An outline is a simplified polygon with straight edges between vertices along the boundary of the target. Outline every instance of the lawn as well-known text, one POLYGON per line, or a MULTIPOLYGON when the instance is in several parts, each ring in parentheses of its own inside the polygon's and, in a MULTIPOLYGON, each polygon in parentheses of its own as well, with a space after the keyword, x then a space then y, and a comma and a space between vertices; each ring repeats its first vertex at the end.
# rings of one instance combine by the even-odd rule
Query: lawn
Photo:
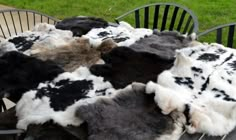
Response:
POLYGON ((189 8, 195 13, 198 18, 200 24, 199 25, 200 29, 198 30, 201 32, 214 26, 226 23, 236 22, 236 14, 232 13, 236 13, 235 0, 192 0, 158 0, 160 1, 152 0, 142 0, 144 1, 138 0, 19 0, 21 1, 15 0, 0 0, 0 3, 18 8, 27 9, 31 9, 39 11, 58 18, 62 19, 66 17, 76 16, 80 15, 101 17, 109 21, 114 21, 114 18, 117 17, 125 12, 135 8, 136 7, 146 4, 158 2, 174 2, 180 4, 189 8))

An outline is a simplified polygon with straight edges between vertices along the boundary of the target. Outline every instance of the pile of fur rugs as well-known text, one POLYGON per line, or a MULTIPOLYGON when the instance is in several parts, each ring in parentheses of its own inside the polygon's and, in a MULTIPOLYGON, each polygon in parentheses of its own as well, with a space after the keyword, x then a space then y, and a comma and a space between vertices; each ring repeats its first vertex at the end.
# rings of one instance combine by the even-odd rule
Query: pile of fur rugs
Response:
MULTIPOLYGON (((18 139, 31 140, 160 140, 185 140, 197 138, 204 134, 208 137, 220 138, 230 133, 236 127, 236 96, 235 91, 236 79, 236 51, 217 44, 203 44, 196 41, 195 35, 185 36, 173 31, 155 32, 149 29, 135 29, 125 22, 121 22, 118 26, 111 26, 103 19, 92 17, 77 17, 66 19, 60 22, 56 26, 42 23, 35 26, 33 30, 11 37, 0 43, 0 97, 9 99, 17 105, 0 114, 0 130, 13 129, 17 128, 24 131, 18 139)), ((10 140, 9 135, 0 135, 0 140, 10 140)))

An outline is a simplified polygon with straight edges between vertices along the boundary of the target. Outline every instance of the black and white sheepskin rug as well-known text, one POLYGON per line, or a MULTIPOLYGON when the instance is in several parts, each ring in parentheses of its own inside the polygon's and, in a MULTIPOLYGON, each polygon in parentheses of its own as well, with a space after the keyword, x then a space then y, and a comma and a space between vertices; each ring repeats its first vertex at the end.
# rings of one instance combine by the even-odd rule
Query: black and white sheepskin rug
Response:
POLYGON ((127 47, 118 47, 113 49, 108 53, 102 55, 102 58, 105 62, 105 64, 100 64, 94 65, 90 67, 90 71, 95 75, 104 77, 105 80, 107 80, 112 83, 113 87, 117 89, 125 87, 133 82, 137 82, 146 83, 151 80, 156 82, 156 79, 157 75, 161 73, 162 71, 170 68, 173 64, 174 60, 167 60, 160 57, 154 54, 153 54, 146 52, 137 52, 127 47))
POLYGON ((214 44, 209 45, 202 45, 190 48, 186 48, 178 51, 174 65, 170 70, 166 70, 158 76, 157 83, 149 82, 146 89, 146 93, 155 93, 155 100, 157 104, 161 109, 163 114, 168 114, 174 111, 182 112, 185 116, 187 121, 186 126, 187 133, 205 133, 212 136, 221 136, 227 134, 235 128, 236 124, 236 96, 235 92, 236 76, 236 52, 234 49, 226 48, 220 45, 214 44))
POLYGON ((0 44, 0 46, 4 46, 8 48, 12 47, 12 45, 14 45, 16 50, 23 52, 28 55, 39 51, 44 48, 51 49, 53 49, 59 46, 67 45, 69 41, 70 42, 74 40, 74 39, 71 31, 62 30, 56 29, 54 25, 52 25, 44 23, 42 23, 35 25, 35 26, 31 31, 27 31, 17 35, 9 38, 6 41, 9 43, 0 44))
POLYGON ((26 130, 29 124, 42 124, 51 120, 56 123, 62 126, 69 126, 67 125, 79 126, 83 121, 79 118, 75 117, 76 108, 81 104, 86 104, 87 102, 86 98, 89 98, 97 96, 110 96, 112 90, 112 85, 108 82, 104 81, 103 77, 98 77, 91 74, 87 67, 81 67, 73 72, 66 72, 61 74, 57 77, 51 81, 40 83, 37 88, 30 90, 23 94, 22 98, 18 102, 16 106, 16 114, 18 118, 17 128, 26 130))
POLYGON ((73 32, 73 36, 79 36, 79 37, 88 33, 91 29, 96 28, 106 28, 108 26, 108 22, 101 18, 93 17, 80 16, 76 17, 73 17, 64 19, 56 24, 55 27, 58 29, 65 30, 69 30, 73 32))
POLYGON ((88 125, 88 140, 155 140, 153 139, 162 140, 175 140, 179 137, 182 132, 182 123, 184 123, 184 120, 180 120, 181 116, 176 112, 172 113, 172 118, 179 120, 176 124, 170 116, 163 115, 160 110, 156 105, 153 99, 155 95, 149 95, 145 93, 145 85, 140 83, 133 83, 133 84, 126 87, 126 88, 115 91, 110 97, 104 96, 97 97, 97 99, 92 103, 82 105, 77 108, 76 115, 79 118, 85 121, 88 125))
POLYGON ((114 27, 115 26, 109 26, 105 28, 95 28, 91 30, 85 35, 81 36, 89 39, 91 44, 95 47, 99 46, 104 39, 110 38, 114 40, 115 43, 116 41, 117 46, 129 46, 142 38, 149 36, 153 34, 153 32, 151 29, 139 28, 134 28, 129 24, 125 22, 120 22, 118 26, 114 27))
POLYGON ((58 76, 59 74, 64 72, 64 70, 60 67, 54 63, 50 61, 42 61, 37 59, 33 57, 27 56, 21 53, 14 51, 13 51, 5 53, 3 56, 0 57, 0 68, 1 66, 0 73, 0 96, 1 98, 5 97, 16 103, 21 97, 23 93, 33 88, 37 87, 40 82, 51 80, 58 76))

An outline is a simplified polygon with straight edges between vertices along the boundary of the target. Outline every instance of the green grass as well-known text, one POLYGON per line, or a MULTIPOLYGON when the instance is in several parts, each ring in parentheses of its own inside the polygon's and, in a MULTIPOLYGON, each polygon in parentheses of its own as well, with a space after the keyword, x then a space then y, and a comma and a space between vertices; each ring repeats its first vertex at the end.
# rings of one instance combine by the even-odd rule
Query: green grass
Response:
POLYGON ((141 0, 83 0, 0 0, 0 3, 18 8, 26 9, 30 9, 42 12, 60 19, 67 17, 82 15, 87 16, 95 16, 103 18, 109 21, 113 22, 115 17, 117 17, 122 14, 141 5, 158 2, 174 2, 189 8, 193 11, 198 18, 199 22, 199 31, 201 32, 206 30, 217 25, 233 22, 236 22, 236 15, 235 0, 192 0, 141 0))

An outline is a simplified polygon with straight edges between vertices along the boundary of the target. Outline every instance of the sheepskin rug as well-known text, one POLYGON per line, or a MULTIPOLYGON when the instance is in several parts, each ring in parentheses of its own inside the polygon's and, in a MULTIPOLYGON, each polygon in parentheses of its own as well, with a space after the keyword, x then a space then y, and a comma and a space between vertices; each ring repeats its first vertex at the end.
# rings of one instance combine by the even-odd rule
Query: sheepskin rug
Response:
POLYGON ((88 140, 152 140, 177 140, 182 132, 182 125, 184 122, 184 120, 180 120, 181 116, 177 113, 173 112, 171 116, 176 120, 179 121, 175 123, 173 119, 169 116, 163 115, 160 110, 156 105, 153 99, 155 95, 149 95, 145 93, 145 85, 140 83, 134 83, 122 89, 115 91, 110 97, 104 96, 97 97, 96 101, 88 104, 82 105, 77 108, 76 115, 83 120, 88 124, 88 140))
POLYGON ((51 49, 55 48, 59 46, 67 45, 69 43, 67 42, 73 41, 73 35, 71 31, 62 30, 56 29, 54 25, 52 25, 44 23, 42 23, 35 25, 35 27, 31 30, 33 31, 27 31, 17 35, 18 36, 13 36, 7 39, 7 41, 14 44, 16 49, 29 55, 34 52, 31 51, 37 51, 38 48, 44 48, 51 49))
POLYGON ((113 49, 108 53, 104 54, 103 54, 101 58, 105 61, 105 64, 100 64, 94 65, 90 67, 90 71, 95 75, 104 77, 105 80, 107 80, 112 83, 113 87, 117 89, 125 87, 133 82, 137 82, 146 83, 151 80, 156 82, 156 76, 162 72, 162 71, 170 68, 173 64, 174 60, 167 60, 160 57, 154 54, 153 54, 146 52, 137 52, 128 47, 117 47, 113 49))
POLYGON ((105 28, 95 28, 91 30, 85 35, 81 36, 89 39, 91 44, 95 47, 99 46, 104 39, 110 38, 114 40, 117 44, 117 46, 129 46, 142 38, 149 36, 153 34, 153 32, 151 29, 139 28, 134 28, 129 24, 126 22, 120 22, 118 26, 117 27, 111 26, 109 26, 105 28))
POLYGON ((196 39, 196 34, 194 33, 188 36, 186 36, 174 31, 164 31, 162 32, 154 32, 153 35, 147 36, 149 37, 142 38, 131 45, 129 47, 134 50, 140 52, 146 52, 150 53, 155 54, 165 59, 172 60, 176 59, 175 58, 175 50, 184 48, 189 47, 200 44, 200 42, 197 42, 196 39))
POLYGON ((108 22, 101 18, 93 17, 81 16, 77 16, 79 17, 73 17, 64 19, 56 24, 55 27, 58 29, 65 30, 69 30, 73 32, 73 36, 81 36, 87 34, 91 29, 96 28, 106 28, 108 26, 108 22))
POLYGON ((94 64, 101 62, 101 54, 104 53, 109 52, 112 48, 116 47, 116 43, 111 39, 107 39, 102 42, 99 46, 95 48, 91 46, 88 39, 84 38, 80 37, 82 38, 77 38, 73 41, 64 46, 62 46, 52 49, 44 48, 39 51, 38 51, 30 55, 32 56, 45 61, 46 60, 51 60, 60 66, 66 71, 70 71, 71 72, 80 67, 80 66, 84 66, 89 67, 94 64))
POLYGON ((28 91, 28 92, 24 93, 22 97, 18 102, 16 106, 16 114, 18 118, 17 128, 26 130, 29 124, 42 124, 51 120, 56 123, 62 126, 72 125, 76 126, 80 125, 83 121, 75 116, 76 107, 82 104, 87 103, 87 101, 82 99, 90 98, 92 97, 105 95, 109 96, 111 94, 110 89, 112 90, 112 85, 108 82, 104 81, 102 77, 98 77, 91 74, 87 67, 81 67, 73 72, 66 72, 61 74, 53 80, 48 82, 40 83, 37 88, 28 91))
POLYGON ((174 65, 170 70, 166 70, 158 76, 157 83, 151 82, 147 83, 146 93, 155 93, 155 100, 157 104, 161 109, 163 114, 168 114, 174 111, 182 112, 185 116, 186 120, 186 130, 190 133, 205 133, 212 136, 221 136, 227 134, 235 128, 236 124, 236 96, 235 92, 236 82, 236 52, 234 49, 226 48, 217 44, 213 44, 209 45, 202 45, 190 48, 185 48, 177 51, 176 58, 174 65))
POLYGON ((30 56, 28 56, 16 51, 6 52, 3 56, 0 57, 0 96, 1 98, 5 97, 16 103, 21 97, 23 93, 33 88, 36 88, 40 82, 44 82, 50 80, 52 80, 59 75, 59 74, 64 72, 64 70, 60 67, 54 63, 50 61, 42 61, 30 56))

